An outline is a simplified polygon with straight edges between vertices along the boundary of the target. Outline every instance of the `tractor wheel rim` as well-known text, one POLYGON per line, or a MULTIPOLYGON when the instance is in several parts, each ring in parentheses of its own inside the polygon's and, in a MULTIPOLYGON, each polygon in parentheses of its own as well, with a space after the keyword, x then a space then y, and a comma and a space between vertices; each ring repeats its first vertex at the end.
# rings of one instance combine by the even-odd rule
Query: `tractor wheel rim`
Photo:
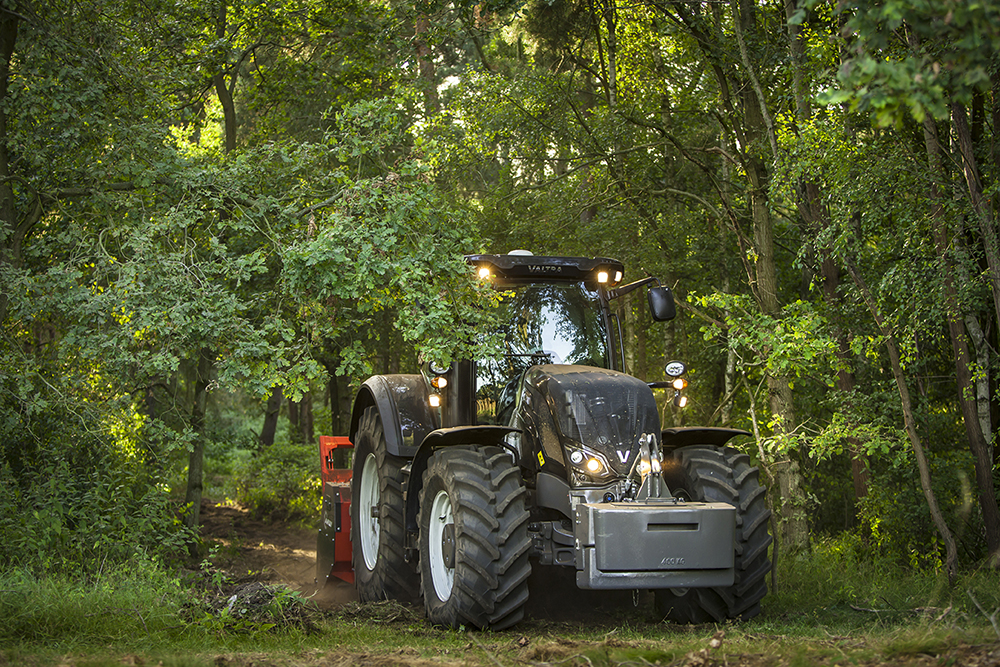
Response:
POLYGON ((447 601, 452 592, 454 581, 454 569, 446 564, 442 545, 446 534, 446 526, 454 525, 454 518, 452 504, 446 491, 441 490, 437 493, 432 502, 428 538, 428 554, 430 562, 430 572, 434 590, 438 598, 442 601, 447 601))
POLYGON ((364 463, 357 507, 359 514, 360 539, 362 552, 365 564, 368 570, 374 570, 378 556, 380 529, 378 517, 378 511, 380 496, 377 465, 374 454, 369 454, 364 463))

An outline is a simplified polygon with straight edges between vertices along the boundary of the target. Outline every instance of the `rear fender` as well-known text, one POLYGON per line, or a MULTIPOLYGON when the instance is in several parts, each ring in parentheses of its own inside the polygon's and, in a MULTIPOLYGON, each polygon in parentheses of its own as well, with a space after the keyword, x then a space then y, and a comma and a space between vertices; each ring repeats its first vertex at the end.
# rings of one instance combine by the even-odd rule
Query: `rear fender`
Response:
POLYGON ((506 442, 506 436, 510 433, 517 433, 518 429, 501 426, 481 425, 479 426, 461 426, 437 429, 425 437, 411 463, 411 467, 405 491, 405 524, 408 535, 414 535, 419 529, 418 523, 419 497, 423 482, 423 474, 434 451, 443 447, 460 446, 496 446, 510 450, 514 462, 518 460, 517 452, 506 442))
POLYGON ((396 457, 411 458, 417 453, 419 445, 438 425, 437 414, 429 407, 427 386, 421 374, 406 375, 374 375, 364 382, 354 402, 350 430, 351 440, 355 438, 361 417, 366 408, 373 405, 377 407, 382 422, 388 452, 396 457))

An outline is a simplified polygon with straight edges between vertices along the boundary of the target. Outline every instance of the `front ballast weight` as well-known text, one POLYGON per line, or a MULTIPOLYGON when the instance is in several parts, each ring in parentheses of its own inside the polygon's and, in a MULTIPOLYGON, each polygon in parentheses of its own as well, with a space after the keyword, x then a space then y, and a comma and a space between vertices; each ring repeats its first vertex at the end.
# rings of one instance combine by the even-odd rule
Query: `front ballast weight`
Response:
MULTIPOLYGON (((623 372, 622 331, 610 302, 656 281, 652 277, 622 286, 623 266, 606 258, 539 257, 521 254, 468 256, 477 276, 503 291, 500 335, 507 351, 502 359, 465 360, 448 365, 423 364, 420 374, 375 376, 364 382, 355 401, 350 432, 354 450, 353 471, 324 475, 324 515, 318 548, 317 577, 321 584, 332 576, 353 581, 363 602, 389 598, 422 602, 430 621, 447 627, 508 628, 523 619, 531 568, 570 568, 580 589, 652 590, 659 616, 677 622, 700 623, 752 618, 760 612, 770 568, 769 512, 756 467, 728 442, 746 431, 701 427, 661 429, 656 391, 679 410, 685 405, 685 367, 679 361, 667 364, 666 379, 646 383, 623 372)), ((667 320, 674 315, 673 297, 665 286, 648 289, 652 319, 667 320)))

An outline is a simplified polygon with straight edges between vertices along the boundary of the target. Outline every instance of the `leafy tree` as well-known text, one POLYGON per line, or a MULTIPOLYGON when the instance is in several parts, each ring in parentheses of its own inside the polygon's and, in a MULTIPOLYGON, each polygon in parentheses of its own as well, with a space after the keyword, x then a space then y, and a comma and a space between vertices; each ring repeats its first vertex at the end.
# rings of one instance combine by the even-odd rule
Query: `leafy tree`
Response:
POLYGON ((983 192, 990 192, 995 164, 992 153, 976 149, 984 140, 983 97, 998 92, 994 58, 1000 39, 996 24, 1000 4, 956 1, 938 4, 900 0, 887 3, 857 3, 841 8, 853 50, 840 74, 840 88, 825 95, 828 102, 848 102, 853 110, 870 113, 876 125, 901 125, 909 116, 921 124, 930 179, 932 235, 942 279, 941 290, 955 362, 956 383, 967 440, 974 457, 979 498, 989 549, 996 565, 1000 566, 1000 513, 992 475, 993 459, 988 380, 981 374, 977 389, 970 340, 978 344, 980 365, 985 369, 995 364, 986 349, 979 308, 959 294, 959 286, 979 271, 967 267, 964 235, 978 230, 974 253, 981 253, 986 265, 982 281, 994 298, 989 320, 1000 325, 1000 245, 990 203, 983 192), (958 151, 951 159, 960 166, 966 185, 967 217, 979 223, 972 229, 950 221, 963 219, 947 215, 951 178, 944 167, 948 158, 938 121, 950 120, 958 151), (968 120, 968 106, 972 106, 977 127, 974 134, 968 120), (979 167, 983 157, 987 168, 979 167))

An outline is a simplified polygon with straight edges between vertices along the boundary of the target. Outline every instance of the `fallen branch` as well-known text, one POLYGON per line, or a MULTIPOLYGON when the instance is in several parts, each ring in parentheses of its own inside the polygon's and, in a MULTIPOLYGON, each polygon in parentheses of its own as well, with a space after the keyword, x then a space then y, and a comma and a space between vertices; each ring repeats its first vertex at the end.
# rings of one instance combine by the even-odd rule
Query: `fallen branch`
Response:
POLYGON ((885 609, 865 608, 850 604, 851 609, 859 612, 880 614, 885 613, 899 613, 920 615, 939 612, 942 613, 934 620, 939 620, 949 613, 953 607, 950 606, 943 610, 936 607, 919 607, 908 609, 899 609, 891 608, 885 609))
POLYGON ((1000 606, 993 613, 988 615, 984 608, 980 604, 977 599, 973 595, 971 589, 966 592, 979 610, 990 622, 999 640, 1000 638, 1000 626, 998 626, 997 617, 998 613, 1000 613, 1000 606))

